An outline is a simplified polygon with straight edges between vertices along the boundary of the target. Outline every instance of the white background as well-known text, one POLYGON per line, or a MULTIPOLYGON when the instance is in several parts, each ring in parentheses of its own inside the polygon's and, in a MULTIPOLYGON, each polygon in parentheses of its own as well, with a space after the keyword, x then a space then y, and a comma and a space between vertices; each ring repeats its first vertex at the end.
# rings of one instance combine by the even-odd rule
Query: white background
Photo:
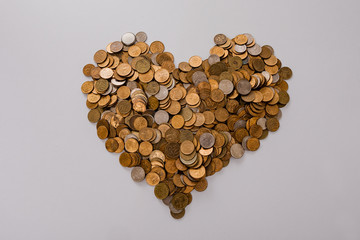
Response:
POLYGON ((31 239, 40 240, 88 239, 207 239, 294 240, 299 239, 360 240, 360 224, 359 93, 360 88, 359 69, 360 44, 359 29, 359 1, 219 1, 38 1, 1 1, 0 14, 0 73, 1 77, 0 160, 0 240, 31 239), (216 33, 223 33, 230 37, 246 32, 252 33, 259 44, 269 44, 274 47, 276 56, 293 69, 294 77, 289 81, 291 101, 283 111, 280 130, 261 142, 261 148, 255 153, 247 152, 241 160, 232 160, 229 166, 208 179, 209 187, 205 192, 193 194, 193 203, 187 208, 185 217, 178 221, 171 219, 168 208, 153 196, 153 188, 144 183, 136 184, 130 179, 130 170, 122 168, 118 162, 118 155, 106 152, 103 141, 97 139, 95 126, 88 122, 84 96, 80 90, 81 83, 87 79, 82 74, 82 66, 92 61, 94 52, 105 47, 109 42, 117 40, 126 31, 146 31, 150 41, 159 40, 165 42, 166 50, 175 54, 176 62, 187 61, 190 56, 197 55, 207 58, 216 33))

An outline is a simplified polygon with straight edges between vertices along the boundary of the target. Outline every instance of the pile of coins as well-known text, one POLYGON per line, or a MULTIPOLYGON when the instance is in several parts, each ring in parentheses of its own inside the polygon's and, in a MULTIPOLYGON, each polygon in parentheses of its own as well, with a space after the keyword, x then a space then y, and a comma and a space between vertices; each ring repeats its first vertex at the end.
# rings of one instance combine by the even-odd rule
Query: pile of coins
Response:
POLYGON ((282 67, 282 63, 274 54, 274 49, 270 45, 259 46, 251 34, 240 34, 231 39, 222 34, 217 34, 214 38, 215 46, 210 49, 210 56, 204 60, 198 56, 192 56, 188 62, 180 62, 176 68, 173 55, 165 50, 164 43, 156 41, 146 45, 147 36, 143 31, 136 34, 126 32, 120 40, 108 44, 105 50, 98 50, 93 57, 96 65, 88 64, 83 67, 84 75, 93 79, 83 83, 81 89, 87 96, 86 106, 90 109, 88 116, 89 121, 96 124, 97 134, 100 139, 106 139, 105 146, 109 152, 120 153, 119 161, 122 167, 132 167, 131 176, 136 183, 145 180, 149 185, 154 186, 154 195, 169 207, 171 215, 177 220, 185 215, 185 209, 192 201, 191 191, 195 190, 200 192, 205 190, 208 184, 206 177, 214 174, 228 165, 231 157, 237 159, 241 158, 246 150, 255 151, 260 147, 260 140, 266 138, 269 132, 278 131, 281 110, 289 101, 287 80, 291 78, 293 72, 287 67, 282 67))

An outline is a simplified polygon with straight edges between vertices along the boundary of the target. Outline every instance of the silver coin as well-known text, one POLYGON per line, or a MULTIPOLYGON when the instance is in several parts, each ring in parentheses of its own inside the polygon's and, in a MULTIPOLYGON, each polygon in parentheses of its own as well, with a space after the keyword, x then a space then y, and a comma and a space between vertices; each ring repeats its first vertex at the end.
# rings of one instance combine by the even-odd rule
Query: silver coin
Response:
POLYGON ((113 78, 112 80, 111 78, 111 82, 114 86, 119 87, 125 84, 127 82, 125 81, 120 81, 113 78))
POLYGON ((160 85, 159 92, 154 96, 159 100, 163 100, 167 98, 168 94, 168 90, 166 86, 162 85, 160 85))
POLYGON ((137 88, 137 83, 134 81, 127 81, 127 85, 126 86, 130 88, 130 90, 137 88))
POLYGON ((249 57, 248 55, 244 60, 243 58, 242 64, 244 65, 248 64, 250 58, 249 57))
POLYGON ((236 87, 237 91, 242 95, 246 95, 250 93, 251 91, 252 86, 251 86, 250 82, 246 79, 240 79, 236 87))
POLYGON ((234 47, 234 50, 238 53, 244 53, 245 52, 247 48, 246 45, 237 45, 237 43, 234 47))
POLYGON ((259 118, 257 121, 257 125, 261 126, 263 130, 266 130, 266 120, 267 122, 266 118, 259 118))
POLYGON ((183 211, 183 209, 181 209, 179 210, 174 207, 170 201, 169 207, 170 211, 174 213, 179 213, 183 211))
POLYGON ((235 130, 239 128, 245 128, 246 124, 246 121, 241 119, 239 119, 239 120, 235 122, 234 127, 233 126, 234 130, 235 130))
POLYGON ((151 56, 151 60, 153 64, 159 66, 159 65, 156 60, 156 56, 157 57, 159 53, 153 53, 151 56))
POLYGON ((254 41, 254 37, 250 34, 248 33, 243 34, 248 38, 246 39, 248 39, 246 44, 248 45, 252 43, 254 41))
POLYGON ((161 140, 162 136, 161 132, 159 131, 161 130, 155 129, 156 135, 155 139, 150 143, 155 144, 157 143, 161 140))
POLYGON ((230 149, 231 156, 235 158, 235 159, 239 159, 240 158, 244 155, 245 150, 244 149, 241 145, 242 144, 236 143, 232 145, 230 149))
POLYGON ((111 92, 113 88, 113 85, 111 84, 109 84, 107 91, 101 94, 102 95, 109 95, 111 92))
POLYGON ((166 111, 162 110, 160 110, 156 112, 154 116, 155 120, 155 122, 159 125, 163 123, 167 123, 169 120, 169 115, 166 111))
POLYGON ((275 117, 276 119, 280 120, 282 116, 282 112, 280 108, 278 113, 275 117))
POLYGON ((130 139, 134 139, 138 141, 139 141, 138 137, 134 134, 131 133, 127 135, 124 137, 124 142, 125 142, 130 139))
POLYGON ((136 38, 134 34, 129 32, 128 32, 124 34, 123 35, 121 39, 121 40, 123 43, 124 44, 128 46, 133 44, 135 42, 136 38))
POLYGON ((272 83, 275 83, 279 81, 279 74, 277 73, 274 75, 272 75, 273 81, 272 79, 272 83))
POLYGON ((209 64, 212 65, 218 62, 220 62, 220 57, 218 55, 214 54, 213 54, 209 56, 208 61, 209 64))
POLYGON ((130 94, 131 96, 135 94, 136 93, 143 92, 142 89, 141 89, 137 87, 132 89, 130 94))
POLYGON ((171 194, 170 196, 169 196, 162 200, 165 205, 169 206, 173 197, 171 194))
POLYGON ((256 85, 253 87, 255 88, 259 87, 261 83, 261 78, 257 75, 253 75, 257 80, 256 85))
POLYGON ((242 141, 242 145, 245 150, 249 150, 247 147, 247 142, 250 137, 251 139, 251 136, 245 136, 242 141))
POLYGON ((267 81, 269 81, 270 77, 270 73, 266 71, 263 71, 261 74, 264 76, 267 81))
POLYGON ((262 47, 261 49, 260 45, 256 44, 255 45, 247 49, 248 53, 253 56, 257 56, 261 53, 262 47))
POLYGON ((143 168, 138 166, 136 167, 134 167, 131 172, 131 178, 136 182, 140 182, 144 180, 145 176, 145 172, 143 168))
POLYGON ((240 114, 244 109, 244 107, 242 107, 238 109, 237 114, 240 114))
POLYGON ((117 86, 114 86, 111 82, 112 88, 111 94, 115 94, 117 92, 118 88, 117 86))
POLYGON ((198 157, 196 153, 195 154, 193 158, 189 160, 185 160, 182 156, 184 154, 180 153, 180 157, 179 157, 181 162, 186 165, 188 166, 194 164, 197 160, 198 157))
MULTIPOLYGON (((105 115, 106 114, 110 114, 108 113, 113 114, 115 113, 110 110, 107 110, 105 111, 101 114, 101 119, 103 119, 105 115)), ((107 120, 106 118, 105 120, 107 120)))
POLYGON ((215 141, 215 137, 210 133, 203 133, 200 137, 199 139, 200 143, 201 146, 205 148, 210 148, 214 145, 215 141))
POLYGON ((132 63, 133 58, 130 56, 128 56, 128 61, 127 61, 130 66, 132 63))
POLYGON ((168 88, 167 86, 168 91, 169 91, 175 87, 176 82, 172 75, 170 77, 171 84, 168 88))
POLYGON ((192 80, 195 86, 197 86, 199 83, 204 82, 208 82, 208 80, 206 74, 202 71, 195 71, 197 72, 193 73, 192 78, 192 80))
POLYGON ((229 143, 231 141, 232 137, 230 133, 231 132, 223 131, 225 132, 221 132, 227 139, 229 143))
POLYGON ((147 39, 147 34, 145 32, 141 31, 137 33, 135 37, 136 37, 136 41, 139 42, 145 42, 147 39))
POLYGON ((222 90, 225 95, 227 95, 231 93, 232 93, 233 89, 234 89, 234 85, 233 85, 232 81, 231 81, 227 79, 223 79, 225 80, 221 80, 219 84, 219 89, 222 90))

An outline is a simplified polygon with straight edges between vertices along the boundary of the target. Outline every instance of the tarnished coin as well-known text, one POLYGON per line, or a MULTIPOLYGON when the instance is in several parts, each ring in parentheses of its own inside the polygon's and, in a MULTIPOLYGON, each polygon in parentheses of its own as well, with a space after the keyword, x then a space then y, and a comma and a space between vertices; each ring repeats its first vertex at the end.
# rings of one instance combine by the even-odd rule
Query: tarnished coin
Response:
POLYGON ((215 142, 215 137, 210 133, 203 133, 200 137, 199 141, 200 141, 201 146, 205 148, 209 148, 213 146, 215 142))
POLYGON ((145 172, 143 168, 138 166, 139 167, 134 167, 131 172, 131 176, 133 180, 133 181, 138 182, 140 182, 144 180, 145 176, 145 172))
POLYGON ((236 89, 241 95, 245 95, 249 94, 252 88, 252 87, 249 81, 245 79, 241 79, 240 81, 239 79, 238 85, 237 83, 236 89))
POLYGON ((180 209, 184 209, 188 204, 188 196, 187 198, 186 194, 182 193, 177 193, 177 195, 176 193, 171 201, 172 204, 174 208, 179 210, 180 209))
POLYGON ((161 199, 165 199, 169 194, 169 189, 168 185, 163 182, 162 182, 158 184, 157 184, 154 189, 154 193, 157 198, 163 200, 161 199))
POLYGON ((245 152, 245 151, 241 144, 236 143, 232 145, 230 149, 231 156, 237 159, 241 158, 245 152))
POLYGON ((160 124, 165 123, 167 123, 169 120, 169 115, 166 111, 162 110, 160 110, 156 112, 154 116, 155 122, 160 125, 160 124))
POLYGON ((280 67, 279 73, 280 77, 284 80, 287 80, 291 78, 292 76, 292 70, 288 67, 282 67, 281 69, 280 67))
POLYGON ((223 34, 217 34, 216 36, 215 34, 214 41, 216 45, 222 45, 226 43, 227 39, 227 37, 223 34))
POLYGON ((111 51, 115 53, 116 53, 120 52, 123 48, 123 43, 119 41, 114 41, 116 42, 111 43, 110 48, 111 51))
POLYGON ((147 39, 147 34, 145 32, 141 31, 137 33, 136 36, 136 41, 139 42, 145 42, 147 39))
POLYGON ((175 219, 181 219, 185 214, 185 209, 182 209, 179 213, 175 213, 171 211, 170 212, 171 216, 175 219))
POLYGON ((232 81, 225 79, 221 81, 220 81, 219 85, 219 89, 223 91, 225 95, 227 95, 231 93, 232 93, 233 89, 234 89, 234 85, 233 85, 232 81))

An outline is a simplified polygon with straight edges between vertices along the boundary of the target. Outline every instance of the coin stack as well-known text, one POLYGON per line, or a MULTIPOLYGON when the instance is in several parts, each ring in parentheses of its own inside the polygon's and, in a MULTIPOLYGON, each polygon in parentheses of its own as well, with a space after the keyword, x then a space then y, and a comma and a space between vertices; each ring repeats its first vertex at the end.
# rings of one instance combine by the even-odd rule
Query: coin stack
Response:
POLYGON ((256 151, 260 146, 260 141, 268 136, 268 132, 278 131, 281 110, 289 101, 287 80, 291 78, 292 72, 290 68, 282 66, 281 62, 274 54, 273 48, 268 45, 260 46, 250 34, 240 34, 231 39, 223 34, 217 34, 214 38, 215 45, 210 50, 210 56, 204 60, 198 56, 192 56, 188 62, 180 62, 176 68, 173 55, 165 50, 164 43, 156 41, 146 45, 147 35, 143 31, 136 34, 126 32, 120 40, 108 44, 105 50, 98 50, 93 57, 96 65, 88 64, 83 67, 84 75, 93 79, 83 83, 81 89, 87 96, 86 104, 89 109, 88 117, 89 121, 96 124, 98 138, 105 140, 105 147, 109 152, 120 153, 119 161, 122 166, 132 168, 131 177, 136 182, 146 181, 149 185, 154 186, 154 195, 169 207, 171 215, 177 220, 185 215, 185 209, 192 201, 191 193, 194 189, 199 192, 206 190, 208 183, 206 177, 214 174, 229 164, 231 158, 240 159, 246 151, 256 151))

